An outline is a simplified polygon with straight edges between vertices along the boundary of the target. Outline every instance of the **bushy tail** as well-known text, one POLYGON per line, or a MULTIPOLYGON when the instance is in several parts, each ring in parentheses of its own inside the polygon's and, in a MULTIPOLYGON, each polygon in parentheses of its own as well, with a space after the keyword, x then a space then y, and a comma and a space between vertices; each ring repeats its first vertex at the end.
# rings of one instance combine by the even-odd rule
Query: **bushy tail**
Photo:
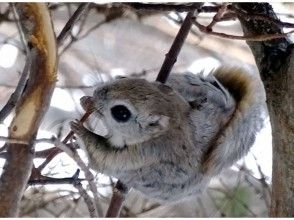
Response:
POLYGON ((241 69, 235 68, 229 68, 223 67, 216 70, 213 74, 217 79, 234 97, 237 103, 235 112, 233 114, 231 119, 229 120, 224 128, 220 130, 204 159, 204 165, 203 163, 204 172, 214 175, 220 173, 222 169, 232 166, 235 162, 248 153, 255 140, 256 133, 261 130, 266 114, 266 101, 264 88, 260 78, 241 69))

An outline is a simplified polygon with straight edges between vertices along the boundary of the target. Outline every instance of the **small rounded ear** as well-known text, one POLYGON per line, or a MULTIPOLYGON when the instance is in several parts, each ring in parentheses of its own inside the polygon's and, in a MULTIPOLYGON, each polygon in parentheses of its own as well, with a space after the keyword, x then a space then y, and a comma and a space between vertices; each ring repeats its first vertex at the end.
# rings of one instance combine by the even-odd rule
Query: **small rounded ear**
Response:
POLYGON ((158 83, 156 84, 158 88, 162 93, 170 95, 169 94, 175 93, 174 92, 174 90, 170 87, 166 85, 161 83, 158 83))
POLYGON ((165 130, 169 125, 169 117, 164 115, 150 115, 147 120, 147 124, 148 123, 146 127, 149 127, 147 128, 155 131, 156 129, 157 131, 160 130, 165 130))

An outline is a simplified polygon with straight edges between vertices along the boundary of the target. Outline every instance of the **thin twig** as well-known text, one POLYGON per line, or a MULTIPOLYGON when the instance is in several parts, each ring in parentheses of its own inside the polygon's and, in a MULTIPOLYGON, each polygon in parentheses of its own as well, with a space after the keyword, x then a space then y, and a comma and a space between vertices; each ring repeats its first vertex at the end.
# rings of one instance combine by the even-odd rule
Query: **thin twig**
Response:
MULTIPOLYGON (((78 89, 89 89, 94 88, 98 85, 96 84, 94 85, 89 86, 83 85, 56 85, 56 88, 67 89, 71 90, 78 89)), ((14 85, 2 83, 0 83, 0 87, 11 88, 16 88, 16 86, 14 85)))
MULTIPOLYGON (((55 147, 53 147, 48 149, 37 151, 36 151, 34 156, 36 157, 34 158, 47 158, 48 156, 49 155, 55 153, 57 148, 55 147)), ((79 148, 78 145, 73 144, 69 143, 71 144, 66 144, 69 148, 73 148, 77 149, 79 148)), ((39 139, 36 141, 40 143, 39 139)), ((49 143, 48 141, 47 143, 49 143)), ((52 142, 51 144, 53 144, 52 142)))
POLYGON ((261 177, 261 179, 259 179, 260 183, 261 183, 262 187, 263 194, 266 206, 269 208, 270 206, 270 197, 269 199, 270 189, 269 185, 266 181, 267 177, 266 176, 263 172, 260 165, 257 161, 257 159, 253 153, 252 155, 255 160, 259 173, 261 177))
POLYGON ((200 14, 201 13, 208 13, 219 12, 217 11, 221 8, 221 4, 220 6, 203 6, 198 9, 197 8, 197 12, 200 14))
POLYGON ((190 3, 179 3, 179 2, 175 4, 163 3, 165 4, 159 3, 150 3, 152 4, 145 3, 141 3, 135 2, 137 3, 131 2, 133 3, 123 3, 123 5, 126 5, 134 9, 139 10, 145 10, 164 11, 177 11, 179 12, 190 11, 193 9, 198 9, 201 5, 202 4, 198 2, 190 3))
POLYGON ((100 22, 92 27, 88 30, 82 35, 80 37, 74 36, 71 37, 71 41, 67 44, 59 54, 60 55, 62 55, 68 48, 72 46, 72 44, 86 37, 93 31, 100 27, 102 25, 106 23, 106 21, 101 21, 103 22, 100 22))
MULTIPOLYGON (((166 17, 172 21, 176 24, 180 26, 181 25, 182 25, 184 20, 181 16, 180 13, 176 12, 178 19, 173 18, 170 14, 165 15, 165 17, 166 17)), ((199 33, 192 29, 190 29, 190 31, 193 35, 197 37, 199 42, 196 43, 198 43, 202 40, 202 36, 199 33)))
MULTIPOLYGON (((254 176, 250 170, 244 166, 240 166, 236 165, 239 169, 241 173, 242 171, 245 175, 245 181, 254 189, 256 193, 260 193, 260 189, 254 184, 252 184, 251 179, 253 179, 257 181, 261 184, 262 192, 261 191, 263 200, 264 199, 266 207, 269 208, 270 206, 270 188, 266 181, 265 181, 267 178, 260 169, 259 173, 260 172, 262 172, 262 174, 260 173, 262 177, 260 179, 254 176), (249 176, 250 178, 250 179, 248 178, 249 176)), ((252 153, 253 157, 255 156, 252 153)), ((256 165, 259 166, 259 164, 256 165)), ((256 162, 257 164, 257 161, 256 162)))
POLYGON ((183 45, 185 40, 187 37, 192 26, 192 18, 194 15, 195 10, 191 10, 187 15, 177 35, 174 40, 172 45, 169 51, 166 55, 165 59, 160 70, 156 80, 162 83, 165 83, 170 73, 172 68, 177 60, 178 55, 183 45))
POLYGON ((85 174, 85 176, 88 181, 90 189, 92 192, 93 193, 96 207, 96 210, 98 214, 98 216, 102 216, 103 215, 103 211, 100 205, 97 188, 94 182, 94 178, 95 179, 93 175, 90 171, 88 167, 86 165, 82 160, 75 149, 71 148, 70 148, 62 142, 56 139, 54 142, 56 147, 57 147, 62 151, 72 158, 83 171, 85 174))
POLYGON ((6 159, 8 155, 7 152, 1 152, 0 155, 1 160, 2 159, 6 159))
MULTIPOLYGON (((52 148, 51 148, 39 151, 36 151, 34 156, 36 157, 34 158, 43 158, 47 159, 48 156, 52 154, 56 154, 56 152, 58 148, 54 147, 52 148)), ((49 162, 46 164, 47 165, 49 162)), ((45 166, 41 167, 42 168, 45 166)), ((41 168, 40 170, 42 170, 41 168)), ((59 153, 59 150, 58 151, 59 153)))
POLYGON ((100 217, 97 214, 96 210, 95 209, 95 205, 92 200, 90 196, 88 194, 86 190, 85 190, 80 182, 76 182, 74 185, 76 189, 77 188, 81 196, 84 200, 87 206, 90 216, 90 217, 94 218, 96 217, 100 217))
MULTIPOLYGON (((33 143, 26 141, 18 139, 8 137, 4 136, 0 136, 0 141, 4 141, 8 143, 15 144, 21 144, 28 145, 33 143)), ((36 139, 34 142, 35 144, 40 143, 48 143, 52 144, 54 143, 53 140, 55 139, 42 138, 40 139, 36 139)), ((0 152, 5 149, 4 148, 3 146, 0 151, 0 152)))
MULTIPOLYGON (((18 21, 16 24, 17 26, 21 41, 23 45, 26 49, 26 53, 27 55, 25 65, 18 83, 15 90, 11 95, 9 99, 3 108, 1 109, 0 114, 0 123, 2 123, 5 118, 9 115, 12 110, 16 105, 16 104, 23 93, 26 84, 32 60, 32 56, 26 44, 25 43, 25 38, 23 33, 21 30, 20 24, 18 21)), ((19 20, 16 11, 14 4, 11 4, 12 10, 13 8, 13 13, 16 20, 19 20)))
POLYGON ((219 9, 217 12, 214 16, 210 24, 206 27, 208 30, 212 30, 212 27, 218 22, 219 22, 227 11, 228 3, 224 3, 219 9))
MULTIPOLYGON (((261 20, 269 22, 274 24, 280 27, 289 28, 294 28, 294 24, 293 23, 285 22, 279 20, 271 17, 260 14, 251 14, 247 13, 244 11, 237 8, 230 4, 230 5, 227 6, 226 14, 224 14, 222 19, 219 21, 228 20, 223 18, 225 18, 227 14, 231 14, 230 19, 241 17, 248 20, 248 19, 255 20, 261 20)), ((198 8, 198 13, 211 13, 215 12, 218 13, 222 6, 204 6, 199 9, 198 8)), ((287 16, 292 16, 289 14, 284 14, 287 16)))
POLYGON ((0 148, 0 152, 7 150, 6 149, 6 145, 5 145, 0 148))
POLYGON ((80 18, 84 12, 90 4, 91 3, 81 3, 70 19, 68 21, 62 30, 57 38, 57 45, 61 45, 66 37, 69 35, 74 25, 80 18))
POLYGON ((290 34, 294 33, 294 30, 290 31, 286 33, 278 34, 266 34, 251 36, 241 36, 231 35, 224 33, 211 31, 207 29, 207 27, 201 24, 195 20, 194 22, 193 20, 194 25, 198 27, 200 31, 207 34, 224 38, 237 40, 256 41, 267 41, 282 38, 290 34))
POLYGON ((110 204, 106 213, 105 217, 119 217, 120 212, 122 207, 122 205, 125 199, 125 197, 128 192, 128 189, 119 179, 113 189, 113 194, 111 199, 110 204))
MULTIPOLYGON (((75 36, 71 36, 71 40, 63 49, 59 54, 60 55, 61 55, 76 42, 86 37, 92 32, 104 24, 108 23, 120 17, 122 15, 116 15, 108 17, 107 17, 102 21, 96 24, 92 27, 88 29, 85 33, 79 36, 78 36, 81 32, 81 27, 79 33, 75 36)), ((81 26, 82 28, 82 23, 81 26)))
POLYGON ((23 93, 27 80, 29 73, 30 68, 32 60, 30 59, 32 58, 31 53, 30 54, 27 50, 27 56, 25 65, 22 73, 17 86, 16 87, 15 91, 12 93, 9 99, 3 108, 1 109, 0 114, 0 123, 4 122, 3 121, 10 113, 15 106, 19 99, 23 93))
POLYGON ((102 25, 106 23, 107 22, 109 22, 109 20, 105 20, 103 21, 98 23, 92 27, 87 30, 84 34, 78 37, 78 40, 85 38, 87 36, 93 31, 98 28, 102 25))
MULTIPOLYGON (((41 171, 44 169, 55 156, 62 152, 59 148, 53 148, 50 153, 47 157, 46 159, 37 169, 41 171)), ((70 131, 67 136, 66 136, 62 142, 64 144, 66 144, 70 138, 74 135, 74 132, 72 131, 70 131)), ((86 121, 86 120, 92 112, 90 111, 84 114, 80 120, 81 123, 82 121, 82 123, 86 121)))
POLYGON ((20 40, 22 44, 25 49, 26 53, 30 52, 29 51, 29 49, 26 43, 24 42, 26 42, 25 37, 20 24, 18 15, 16 11, 15 5, 14 3, 10 3, 9 6, 12 8, 13 14, 15 21, 17 21, 16 24, 20 38, 20 40))
POLYGON ((79 182, 84 181, 87 179, 82 179, 78 178, 77 173, 78 175, 79 171, 78 169, 72 177, 62 178, 54 178, 41 175, 38 176, 33 179, 33 178, 28 181, 28 185, 37 185, 54 184, 74 184, 78 181, 79 182))
POLYGON ((294 28, 294 24, 287 22, 283 22, 277 19, 262 15, 258 14, 249 14, 243 11, 238 9, 232 5, 223 4, 221 7, 203 7, 198 10, 199 13, 204 12, 217 12, 210 24, 206 27, 195 20, 194 25, 198 27, 201 32, 219 37, 233 39, 237 40, 256 41, 265 41, 282 38, 290 34, 294 33, 294 30, 290 31, 286 33, 278 34, 267 34, 252 36, 241 36, 231 35, 224 33, 216 32, 212 31, 212 26, 220 21, 227 20, 233 20, 240 17, 246 20, 262 20, 276 25, 280 27, 294 28))
POLYGON ((289 28, 294 28, 294 24, 292 23, 280 21, 281 20, 277 19, 261 14, 251 14, 247 13, 244 11, 237 8, 232 5, 229 5, 228 8, 229 13, 230 11, 235 13, 236 17, 242 17, 243 19, 250 20, 262 20, 276 25, 280 27, 289 28))

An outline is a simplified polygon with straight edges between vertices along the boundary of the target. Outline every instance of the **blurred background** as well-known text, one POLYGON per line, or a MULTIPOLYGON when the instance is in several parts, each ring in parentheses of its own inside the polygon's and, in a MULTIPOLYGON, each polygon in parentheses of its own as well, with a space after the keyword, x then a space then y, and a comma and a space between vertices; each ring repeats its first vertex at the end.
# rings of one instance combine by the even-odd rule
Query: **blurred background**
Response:
MULTIPOLYGON (((38 133, 38 138, 49 138, 53 136, 64 137, 69 131, 69 122, 75 119, 80 119, 84 112, 78 103, 81 96, 92 95, 95 87, 99 84, 119 76, 139 77, 154 81, 186 13, 171 11, 136 10, 126 4, 117 3, 99 4, 93 2, 72 30, 71 34, 59 48, 58 82, 51 101, 51 105, 42 124, 38 133)), ((191 199, 171 204, 160 204, 132 189, 128 195, 120 215, 124 217, 266 217, 270 201, 271 163, 271 130, 268 119, 266 125, 258 135, 255 143, 247 156, 230 169, 224 171, 217 177, 212 180, 207 190, 201 195, 196 195, 191 199)), ((254 59, 245 41, 220 38, 201 33, 197 27, 193 27, 182 49, 172 72, 179 72, 190 71, 196 74, 201 71, 208 72, 223 64, 241 66, 249 70, 254 74, 258 74, 254 59)), ((22 201, 21 217, 88 217, 89 214, 84 201, 75 187, 70 184, 61 184, 57 185, 39 185, 29 186, 22 201)), ((20 37, 19 32, 12 9, 8 3, 0 3, 0 108, 4 106, 16 87, 25 62, 25 47, 20 37)), ((79 167, 65 153, 61 153, 51 161, 41 174, 58 178, 71 177, 79 167)), ((78 7, 79 3, 49 3, 55 33, 58 35, 68 20, 78 7)), ((105 175, 96 173, 92 170, 95 175, 101 206, 106 210, 111 196, 114 179, 105 175)), ((279 18, 284 21, 294 23, 294 3, 277 3, 271 3, 279 18)), ((236 35, 243 35, 238 19, 218 23, 213 30, 236 35)), ((99 134, 105 132, 100 122, 91 116, 89 127, 99 134)), ((7 130, 13 116, 12 112, 0 126, 0 136, 7 136, 7 130)), ((198 21, 205 25, 209 24, 215 13, 203 13, 198 16, 198 21)), ((37 145, 35 149, 40 150, 52 147, 51 145, 42 143, 37 145)), ((34 159, 35 166, 40 165, 44 159, 34 159)), ((87 158, 83 151, 78 151, 87 163, 87 158)), ((0 173, 5 160, 0 158, 0 173)), ((87 182, 82 182, 84 188, 88 189, 87 182)), ((218 4, 206 3, 204 5, 213 6, 218 4)))

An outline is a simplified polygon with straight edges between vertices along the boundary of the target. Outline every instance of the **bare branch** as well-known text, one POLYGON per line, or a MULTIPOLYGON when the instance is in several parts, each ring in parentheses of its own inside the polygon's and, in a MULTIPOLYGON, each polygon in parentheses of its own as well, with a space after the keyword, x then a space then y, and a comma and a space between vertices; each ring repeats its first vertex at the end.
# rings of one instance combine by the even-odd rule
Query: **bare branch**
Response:
POLYGON ((113 12, 112 14, 112 10, 106 10, 109 12, 105 15, 105 19, 104 20, 99 22, 95 25, 87 30, 84 34, 80 35, 82 31, 83 26, 83 22, 80 26, 79 32, 78 32, 76 36, 71 35, 71 37, 70 41, 63 49, 59 54, 61 55, 76 42, 86 37, 92 32, 104 24, 105 24, 118 18, 122 16, 124 12, 120 11, 117 13, 113 12))
POLYGON ((90 3, 81 3, 70 19, 68 21, 57 38, 57 45, 61 45, 66 37, 69 35, 75 23, 80 19, 82 15, 88 7, 89 7, 90 3))
POLYGON ((79 174, 79 168, 72 177, 64 178, 54 178, 41 175, 41 174, 36 177, 32 178, 28 181, 28 185, 37 185, 54 184, 74 184, 78 182, 84 181, 87 179, 82 179, 78 178, 79 174))
POLYGON ((201 24, 195 20, 194 22, 193 20, 194 25, 198 27, 201 32, 211 35, 224 38, 237 40, 256 41, 268 41, 270 40, 283 38, 290 34, 294 33, 294 30, 290 31, 286 33, 269 34, 265 34, 250 36, 245 36, 247 35, 241 36, 231 35, 224 33, 219 32, 215 32, 210 30, 205 26, 201 24))
POLYGON ((0 148, 0 152, 7 150, 6 149, 6 145, 4 145, 4 146, 0 148))
MULTIPOLYGON (((27 78, 28 76, 31 63, 32 56, 31 55, 29 52, 28 48, 25 43, 25 37, 21 29, 21 26, 19 22, 16 23, 19 32, 20 38, 22 43, 26 49, 27 56, 24 68, 20 78, 17 86, 15 90, 12 94, 7 102, 1 110, 0 113, 0 123, 4 122, 3 121, 10 113, 15 106, 17 102, 22 94, 25 87, 27 78)), ((14 4, 11 4, 14 13, 13 13, 15 17, 15 21, 19 19, 17 15, 16 10, 14 6, 14 4)))
MULTIPOLYGON (((166 17, 172 21, 179 26, 181 26, 182 25, 184 20, 181 15, 181 14, 177 12, 177 14, 176 12, 177 18, 175 18, 168 14, 164 16, 166 17)), ((191 33, 198 38, 199 42, 198 43, 203 39, 202 35, 198 33, 200 32, 199 31, 195 31, 195 30, 191 28, 190 30, 190 34, 191 33)))
MULTIPOLYGON (((292 167, 294 156, 293 146, 294 134, 294 111, 293 107, 294 99, 294 86, 293 88, 294 80, 293 76, 294 68, 294 50, 293 44, 288 38, 284 37, 276 40, 266 42, 247 42, 253 54, 266 90, 267 102, 272 128, 273 142, 273 158, 272 181, 271 203, 270 216, 275 217, 290 217, 294 215, 293 203, 294 193, 293 187, 294 183, 294 173, 292 167)), ((240 16, 239 18, 244 34, 257 34, 284 33, 280 25, 273 24, 272 22, 263 20, 255 20, 255 21, 244 19, 240 16)), ((278 19, 271 5, 267 3, 234 3, 235 7, 250 14, 261 14, 276 19, 278 19)))
POLYGON ((86 190, 85 190, 80 182, 76 182, 74 185, 78 190, 81 196, 84 200, 88 208, 89 214, 90 212, 90 217, 94 218, 96 217, 100 217, 97 214, 95 207, 95 205, 92 200, 90 196, 88 194, 86 190))
POLYGON ((122 205, 125 199, 125 197, 128 192, 128 189, 119 179, 113 189, 113 193, 109 207, 105 216, 106 217, 119 217, 120 212, 122 207, 122 205))
MULTIPOLYGON (((51 154, 55 154, 57 149, 59 149, 54 146, 54 147, 47 149, 39 151, 36 151, 35 154, 35 158, 46 158, 51 154)), ((49 143, 53 145, 54 145, 54 143, 47 141, 42 141, 42 139, 38 139, 34 142, 37 143, 49 143)), ((71 144, 64 144, 66 145, 70 148, 78 149, 79 148, 78 145, 73 144, 69 143, 71 144)))
POLYGON ((202 7, 197 10, 197 11, 199 14, 202 13, 209 13, 218 12, 221 7, 222 6, 202 6, 202 7))
POLYGON ((71 40, 63 49, 60 53, 60 55, 61 55, 76 42, 86 37, 92 32, 98 28, 102 25, 106 23, 106 21, 101 21, 103 22, 100 22, 92 27, 88 30, 81 36, 77 37, 71 36, 71 40))
MULTIPOLYGON (((24 34, 22 31, 22 28, 20 22, 16 22, 16 24, 20 38, 20 40, 22 44, 23 48, 25 48, 26 53, 30 52, 29 51, 29 48, 27 46, 24 34)), ((16 11, 15 5, 12 3, 10 3, 9 7, 13 8, 12 9, 15 21, 19 21, 19 19, 18 15, 16 11)))
POLYGON ((5 168, 2 174, 0 184, 0 217, 8 217, 17 216, 19 211, 19 203, 21 199, 31 172, 33 161, 34 141, 41 121, 49 106, 51 97, 56 81, 57 58, 55 38, 49 12, 45 3, 17 3, 16 10, 19 16, 19 20, 22 30, 25 35, 26 40, 30 46, 31 60, 29 81, 26 90, 16 105, 15 115, 9 127, 9 138, 23 140, 31 144, 7 144, 7 156, 5 164, 5 168))
POLYGON ((87 179, 91 190, 94 196, 95 203, 96 207, 96 210, 98 214, 98 216, 102 216, 103 215, 103 211, 100 205, 97 188, 94 182, 94 178, 95 179, 93 175, 90 171, 88 167, 86 165, 82 160, 75 149, 71 148, 68 148, 68 146, 56 139, 55 142, 55 146, 66 153, 72 158, 83 171, 85 174, 86 179, 87 179))
POLYGON ((22 73, 17 86, 15 90, 11 95, 9 99, 0 112, 0 123, 4 122, 3 121, 10 113, 15 106, 23 92, 24 89, 27 81, 26 81, 28 76, 31 63, 32 57, 29 53, 27 56, 25 65, 22 73))
POLYGON ((283 22, 278 19, 261 14, 249 13, 240 9, 239 9, 233 5, 229 5, 228 7, 228 11, 230 12, 234 12, 236 17, 238 17, 247 20, 257 20, 269 22, 279 27, 290 28, 294 28, 294 24, 292 23, 287 22, 283 22))
POLYGON ((270 33, 251 36, 239 36, 227 34, 226 33, 214 32, 212 28, 217 22, 225 20, 233 20, 239 18, 249 21, 250 20, 260 20, 271 23, 279 27, 294 28, 294 24, 286 22, 283 22, 275 18, 274 18, 260 14, 251 14, 246 12, 226 3, 220 6, 214 7, 209 7, 205 6, 201 7, 198 11, 199 13, 204 12, 216 12, 216 13, 211 22, 207 27, 194 20, 194 25, 198 27, 201 32, 215 36, 225 38, 238 40, 255 41, 266 41, 276 39, 283 38, 288 35, 294 33, 294 30, 290 31, 286 33, 270 33))
MULTIPOLYGON (((51 160, 57 155, 62 152, 62 150, 58 148, 53 148, 49 153, 49 154, 46 158, 46 160, 38 167, 38 171, 39 169, 40 171, 44 169, 51 160)), ((67 136, 66 136, 62 142, 64 144, 66 144, 69 140, 74 134, 74 132, 72 131, 70 131, 67 136)), ((82 123, 86 121, 86 120, 92 112, 90 111, 88 112, 86 112, 80 120, 81 123, 82 121, 82 123)))
POLYGON ((136 3, 131 2, 133 3, 123 3, 123 4, 131 7, 137 10, 145 10, 164 11, 177 11, 179 12, 190 11, 194 9, 197 9, 203 4, 198 2, 190 3, 167 3, 162 4, 160 3, 140 3, 136 2, 136 3))
MULTIPOLYGON (((231 4, 230 4, 228 5, 227 5, 226 9, 223 14, 219 17, 218 21, 229 20, 233 20, 239 17, 243 19, 250 20, 260 20, 269 22, 276 25, 280 27, 289 28, 294 28, 294 24, 292 23, 280 21, 279 19, 274 18, 261 14, 259 14, 249 13, 243 10, 238 9, 238 8, 231 4)), ((221 9, 224 5, 220 5, 222 6, 204 6, 198 9, 198 13, 212 13, 214 12, 219 13, 221 9)), ((285 16, 292 16, 289 14, 285 14, 285 16)), ((217 20, 214 17, 213 20, 217 20)))
POLYGON ((172 68, 177 60, 177 57, 183 45, 185 40, 187 37, 192 26, 192 18, 194 15, 195 10, 193 10, 188 13, 177 35, 174 40, 172 45, 169 51, 166 55, 165 59, 159 72, 156 81, 158 81, 162 83, 165 83, 169 75, 172 68))
POLYGON ((212 27, 223 18, 224 15, 227 11, 228 3, 224 3, 219 9, 215 15, 214 16, 210 24, 206 27, 208 30, 212 30, 212 27))

